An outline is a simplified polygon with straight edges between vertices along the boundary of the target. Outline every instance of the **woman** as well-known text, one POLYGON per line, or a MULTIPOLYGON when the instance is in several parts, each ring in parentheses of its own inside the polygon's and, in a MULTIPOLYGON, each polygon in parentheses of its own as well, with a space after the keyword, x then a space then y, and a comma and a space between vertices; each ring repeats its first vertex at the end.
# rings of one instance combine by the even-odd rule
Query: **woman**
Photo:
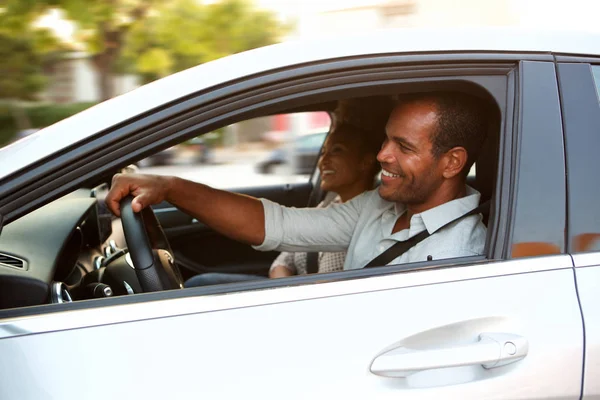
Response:
MULTIPOLYGON (((331 204, 345 202, 362 193, 373 188, 376 176, 380 169, 376 156, 384 137, 384 123, 388 115, 380 117, 384 121, 370 121, 366 123, 367 118, 358 119, 359 112, 350 113, 351 105, 347 103, 336 111, 336 119, 334 129, 328 136, 323 146, 318 165, 321 176, 321 189, 326 192, 332 192, 338 195, 331 197, 320 203, 317 207, 325 207, 331 204)), ((274 261, 269 272, 269 278, 275 278, 306 274, 308 253, 295 253, 283 252, 274 261)), ((318 273, 341 271, 343 268, 346 252, 335 252, 333 253, 318 253, 318 273)))

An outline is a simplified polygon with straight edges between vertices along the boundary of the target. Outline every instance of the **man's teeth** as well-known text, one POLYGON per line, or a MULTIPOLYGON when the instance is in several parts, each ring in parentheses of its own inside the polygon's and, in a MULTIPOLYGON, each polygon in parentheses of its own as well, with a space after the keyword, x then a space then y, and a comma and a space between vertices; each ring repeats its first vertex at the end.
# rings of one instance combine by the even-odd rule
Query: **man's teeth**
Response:
POLYGON ((322 175, 326 175, 333 174, 336 172, 332 170, 324 170, 322 173, 322 175))
POLYGON ((382 170, 382 175, 393 178, 400 178, 400 175, 393 174, 385 170, 382 170))

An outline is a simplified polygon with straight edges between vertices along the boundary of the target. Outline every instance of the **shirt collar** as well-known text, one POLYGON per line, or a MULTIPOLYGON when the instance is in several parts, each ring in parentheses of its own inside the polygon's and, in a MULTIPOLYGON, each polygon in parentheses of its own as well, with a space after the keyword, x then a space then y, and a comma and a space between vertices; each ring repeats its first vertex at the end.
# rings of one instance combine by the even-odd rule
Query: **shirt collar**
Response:
MULTIPOLYGON (((412 215, 410 224, 412 228, 417 223, 416 219, 421 219, 430 235, 446 224, 476 208, 479 204, 481 193, 466 184, 466 196, 450 201, 418 214, 412 215)), ((395 209, 396 215, 401 215, 407 209, 404 204, 395 203, 395 209)))

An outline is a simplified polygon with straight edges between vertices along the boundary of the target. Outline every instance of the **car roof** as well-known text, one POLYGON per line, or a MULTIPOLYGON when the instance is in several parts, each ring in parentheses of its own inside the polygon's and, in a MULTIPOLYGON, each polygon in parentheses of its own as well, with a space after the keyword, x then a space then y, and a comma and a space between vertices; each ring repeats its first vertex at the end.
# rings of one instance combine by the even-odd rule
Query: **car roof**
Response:
POLYGON ((600 55, 600 35, 591 33, 560 31, 540 31, 510 28, 487 28, 467 29, 414 29, 386 30, 362 35, 313 39, 300 41, 290 41, 229 56, 171 75, 143 86, 125 94, 106 101, 0 149, 0 179, 5 177, 45 157, 131 118, 196 92, 246 76, 279 68, 311 62, 364 55, 403 53, 470 51, 550 52, 571 54, 600 55))

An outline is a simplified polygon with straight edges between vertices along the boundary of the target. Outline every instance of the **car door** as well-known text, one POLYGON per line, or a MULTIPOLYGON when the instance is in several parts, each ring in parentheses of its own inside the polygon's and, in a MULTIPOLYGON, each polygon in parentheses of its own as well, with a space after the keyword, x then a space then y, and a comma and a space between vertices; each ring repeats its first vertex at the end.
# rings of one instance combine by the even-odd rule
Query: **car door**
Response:
POLYGON ((599 101, 600 79, 600 59, 558 56, 558 68, 562 100, 562 112, 564 116, 565 138, 567 151, 567 172, 569 192, 568 212, 569 228, 569 250, 573 257, 578 290, 585 328, 585 373, 582 386, 584 399, 600 399, 600 382, 596 379, 600 373, 600 215, 598 208, 598 187, 596 174, 600 167, 598 152, 600 148, 600 105, 599 101))
POLYGON ((566 193, 563 138, 554 61, 542 57, 542 61, 523 61, 501 76, 506 87, 502 101, 501 153, 493 212, 490 218, 489 258, 478 257, 342 272, 320 277, 305 277, 137 295, 133 301, 97 300, 93 307, 83 303, 50 308, 46 313, 19 310, 0 314, 0 398, 38 399, 51 397, 63 399, 130 398, 279 398, 462 399, 580 399, 583 355, 583 331, 571 257, 565 253, 566 193))

